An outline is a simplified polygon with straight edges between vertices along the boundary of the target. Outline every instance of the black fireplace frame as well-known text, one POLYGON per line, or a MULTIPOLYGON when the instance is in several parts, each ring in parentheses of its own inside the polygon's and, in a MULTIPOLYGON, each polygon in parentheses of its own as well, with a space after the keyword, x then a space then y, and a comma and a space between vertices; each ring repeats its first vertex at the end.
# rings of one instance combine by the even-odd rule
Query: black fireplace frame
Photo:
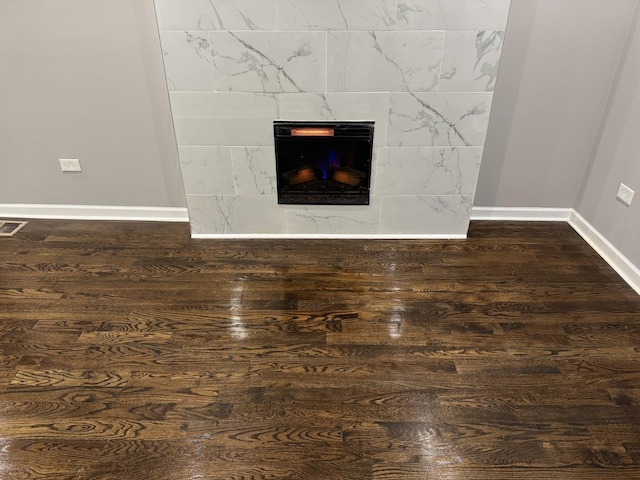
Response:
POLYGON ((371 173, 373 150, 374 121, 285 121, 277 120, 273 122, 276 160, 277 196, 279 204, 336 205, 369 205, 371 189, 371 173), (298 142, 307 142, 307 149, 311 138, 321 148, 327 148, 332 141, 334 145, 349 141, 356 142, 352 150, 357 153, 357 173, 365 175, 365 180, 361 185, 353 186, 332 181, 319 181, 293 187, 285 181, 283 165, 293 163, 284 159, 290 152, 291 146, 298 142), (295 135, 293 130, 297 132, 304 131, 312 131, 309 135, 295 135), (324 130, 330 130, 332 135, 312 134, 324 130))

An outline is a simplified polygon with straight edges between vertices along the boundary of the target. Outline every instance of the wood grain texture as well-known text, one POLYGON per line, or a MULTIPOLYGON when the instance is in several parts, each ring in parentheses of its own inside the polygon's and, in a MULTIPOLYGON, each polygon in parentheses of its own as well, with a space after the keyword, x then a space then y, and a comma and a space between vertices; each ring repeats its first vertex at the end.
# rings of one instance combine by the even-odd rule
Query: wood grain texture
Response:
POLYGON ((576 479, 640 479, 640 299, 568 225, 556 223, 473 222, 467 241, 315 240, 191 240, 185 224, 129 222, 31 221, 16 236, 0 239, 0 480, 61 479, 67 480, 344 479, 576 479))

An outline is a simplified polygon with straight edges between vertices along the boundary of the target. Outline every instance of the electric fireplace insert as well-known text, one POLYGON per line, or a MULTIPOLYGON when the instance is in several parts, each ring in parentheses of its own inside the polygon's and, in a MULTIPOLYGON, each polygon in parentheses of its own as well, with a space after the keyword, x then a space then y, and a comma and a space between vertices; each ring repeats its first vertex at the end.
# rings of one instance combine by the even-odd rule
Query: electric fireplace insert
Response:
POLYGON ((274 126, 278 203, 285 204, 365 205, 369 204, 374 121, 358 122, 306 122, 274 121, 274 126))

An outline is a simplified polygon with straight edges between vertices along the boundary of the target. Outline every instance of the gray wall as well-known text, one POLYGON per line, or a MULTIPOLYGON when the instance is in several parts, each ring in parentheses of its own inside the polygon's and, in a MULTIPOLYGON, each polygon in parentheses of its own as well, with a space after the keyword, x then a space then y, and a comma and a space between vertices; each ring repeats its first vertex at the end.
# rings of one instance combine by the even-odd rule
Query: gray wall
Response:
POLYGON ((640 60, 640 7, 633 22, 634 28, 630 36, 602 126, 591 163, 588 168, 586 180, 577 205, 577 211, 636 265, 640 267, 640 60), (616 194, 620 181, 624 183, 636 192, 632 206, 627 206, 616 199, 616 194))
POLYGON ((2 181, 0 203, 115 205, 183 207, 185 203, 163 72, 162 59, 152 1, 110 0, 0 0, 0 177, 2 181), (62 174, 57 158, 80 158, 84 171, 80 174, 62 174))
POLYGON ((513 0, 512 4, 486 145, 475 200, 476 206, 523 207, 571 207, 575 206, 621 56, 637 0, 513 0))

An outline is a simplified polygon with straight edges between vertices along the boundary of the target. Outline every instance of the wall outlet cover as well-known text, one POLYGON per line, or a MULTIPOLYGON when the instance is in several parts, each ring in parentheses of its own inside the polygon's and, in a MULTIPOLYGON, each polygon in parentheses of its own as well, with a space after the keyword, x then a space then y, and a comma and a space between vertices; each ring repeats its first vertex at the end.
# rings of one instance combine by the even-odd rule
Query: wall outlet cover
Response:
POLYGON ((79 159, 59 159, 60 167, 63 172, 82 172, 79 159))
POLYGON ((627 205, 631 205, 632 200, 635 192, 631 189, 622 183, 621 182, 617 193, 617 198, 627 205))

